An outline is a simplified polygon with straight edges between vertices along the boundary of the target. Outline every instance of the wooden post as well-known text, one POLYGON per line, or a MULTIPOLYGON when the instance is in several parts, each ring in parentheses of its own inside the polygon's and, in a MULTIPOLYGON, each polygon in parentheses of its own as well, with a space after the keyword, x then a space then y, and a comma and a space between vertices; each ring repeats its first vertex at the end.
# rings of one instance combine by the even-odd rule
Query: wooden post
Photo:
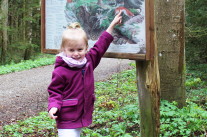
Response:
POLYGON ((147 46, 149 51, 148 52, 146 56, 146 60, 144 61, 136 61, 137 79, 137 83, 139 101, 140 119, 140 127, 141 137, 159 137, 160 131, 160 120, 159 122, 160 114, 160 79, 159 71, 158 58, 157 47, 155 34, 154 15, 154 1, 152 0, 146 0, 146 6, 150 7, 147 11, 146 21, 146 25, 148 23, 146 30, 147 36, 149 40, 150 39, 149 45, 147 46))
POLYGON ((160 127, 160 120, 159 122, 160 114, 160 81, 158 63, 158 56, 157 58, 156 54, 154 60, 150 61, 136 61, 137 78, 138 88, 139 105, 140 115, 140 125, 141 137, 159 137, 160 127))
POLYGON ((45 0, 41 0, 41 53, 44 53, 45 45, 46 47, 45 42, 45 37, 46 39, 45 34, 45 0))

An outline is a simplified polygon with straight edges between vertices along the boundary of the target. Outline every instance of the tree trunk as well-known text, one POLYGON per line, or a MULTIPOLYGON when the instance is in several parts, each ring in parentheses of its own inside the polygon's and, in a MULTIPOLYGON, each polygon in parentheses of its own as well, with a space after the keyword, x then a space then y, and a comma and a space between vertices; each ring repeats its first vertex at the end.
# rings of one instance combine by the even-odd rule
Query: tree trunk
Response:
POLYGON ((185 80, 185 53, 184 55, 185 41, 184 29, 185 21, 185 0, 156 0, 155 5, 155 12, 156 36, 158 47, 160 75, 161 89, 162 96, 160 97, 162 98, 169 101, 170 102, 175 101, 178 103, 178 107, 181 108, 186 105, 185 80))
MULTIPOLYGON (((25 19, 26 15, 26 8, 25 10, 26 5, 26 2, 27 1, 23 0, 23 43, 26 44, 27 43, 26 40, 26 26, 27 28, 25 19)), ((27 59, 28 53, 28 46, 24 45, 25 47, 23 50, 24 60, 29 60, 27 59)))
POLYGON ((6 59, 6 54, 8 47, 7 43, 8 39, 7 36, 7 32, 8 16, 8 0, 2 0, 1 7, 1 15, 0 17, 2 21, 2 25, 3 41, 2 51, 1 58, 1 62, 2 64, 5 63, 6 59))
MULTIPOLYGON (((18 16, 16 17, 15 18, 15 28, 16 32, 14 33, 17 34, 13 36, 15 37, 15 42, 19 40, 17 39, 21 39, 20 34, 22 33, 16 33, 21 31, 20 30, 19 28, 21 27, 18 27, 22 24, 19 22, 19 18, 21 17, 18 16)), ((22 51, 18 48, 14 48, 16 52, 21 53, 22 51)))
MULTIPOLYGON (((25 29, 27 26, 27 32, 26 37, 27 35, 26 39, 27 37, 26 41, 27 39, 28 46, 27 46, 25 51, 24 60, 29 60, 31 56, 32 50, 32 45, 31 47, 32 41, 32 36, 31 38, 32 32, 32 21, 28 21, 26 27, 25 25, 25 29)), ((29 7, 30 7, 28 12, 27 12, 29 17, 32 18, 32 14, 33 8, 30 6, 26 6, 29 7)), ((33 3, 33 0, 29 0, 31 1, 27 1, 28 5, 29 5, 33 3)))
MULTIPOLYGON (((11 32, 10 39, 9 40, 11 45, 14 44, 14 16, 15 15, 11 14, 10 24, 11 32)), ((14 55, 13 48, 10 48, 10 53, 11 59, 12 61, 14 57, 12 56, 14 55)), ((10 7, 13 7, 13 4, 11 3, 10 7)), ((12 11, 12 13, 13 13, 13 12, 12 11)))

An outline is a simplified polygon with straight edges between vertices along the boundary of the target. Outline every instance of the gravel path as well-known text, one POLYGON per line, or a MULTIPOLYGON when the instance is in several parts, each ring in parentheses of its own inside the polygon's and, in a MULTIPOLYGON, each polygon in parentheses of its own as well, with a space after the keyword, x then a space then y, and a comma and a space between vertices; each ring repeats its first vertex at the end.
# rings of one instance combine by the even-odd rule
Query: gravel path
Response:
MULTIPOLYGON (((48 97, 47 88, 51 81, 51 75, 55 65, 48 65, 50 66, 45 66, 24 71, 13 73, 2 75, 0 75, 0 130, 3 125, 13 122, 14 124, 16 120, 21 119, 29 116, 38 114, 39 112, 47 109, 47 99, 48 97)), ((101 62, 94 72, 95 82, 103 80, 109 78, 111 75, 123 70, 133 68, 128 64, 134 61, 128 60, 123 60, 108 58, 102 58, 101 62)))

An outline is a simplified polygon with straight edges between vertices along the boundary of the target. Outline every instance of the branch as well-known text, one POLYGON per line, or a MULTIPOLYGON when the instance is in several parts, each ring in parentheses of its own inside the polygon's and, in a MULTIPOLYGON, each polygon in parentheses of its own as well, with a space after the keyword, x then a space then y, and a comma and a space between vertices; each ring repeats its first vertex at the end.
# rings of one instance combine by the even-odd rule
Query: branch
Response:
POLYGON ((199 37, 207 35, 207 29, 201 30, 196 30, 192 31, 190 28, 186 27, 187 30, 188 28, 189 32, 184 32, 186 33, 190 36, 185 36, 188 37, 199 37), (195 35, 195 33, 196 33, 196 34, 195 35), (199 33, 199 34, 198 35, 198 33, 199 33), (200 33, 201 33, 201 34, 200 35, 200 33), (202 35, 202 33, 203 33, 203 34, 202 35))
POLYGON ((207 134, 207 133, 204 126, 202 124, 203 129, 205 133, 206 136, 207 134))

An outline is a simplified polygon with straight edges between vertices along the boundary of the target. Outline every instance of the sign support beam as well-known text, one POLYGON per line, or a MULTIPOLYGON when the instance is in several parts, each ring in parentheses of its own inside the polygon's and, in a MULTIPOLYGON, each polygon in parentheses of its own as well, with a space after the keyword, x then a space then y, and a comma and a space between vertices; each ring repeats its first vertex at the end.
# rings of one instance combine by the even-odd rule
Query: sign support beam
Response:
POLYGON ((146 17, 146 26, 150 26, 146 29, 146 35, 150 41, 147 46, 146 53, 146 60, 144 61, 136 61, 137 83, 139 103, 140 117, 140 127, 141 137, 159 137, 160 131, 160 98, 161 94, 160 87, 160 81, 159 68, 158 59, 157 46, 155 37, 154 12, 154 1, 152 0, 146 0, 146 6, 151 7, 145 12, 147 12, 146 17))

